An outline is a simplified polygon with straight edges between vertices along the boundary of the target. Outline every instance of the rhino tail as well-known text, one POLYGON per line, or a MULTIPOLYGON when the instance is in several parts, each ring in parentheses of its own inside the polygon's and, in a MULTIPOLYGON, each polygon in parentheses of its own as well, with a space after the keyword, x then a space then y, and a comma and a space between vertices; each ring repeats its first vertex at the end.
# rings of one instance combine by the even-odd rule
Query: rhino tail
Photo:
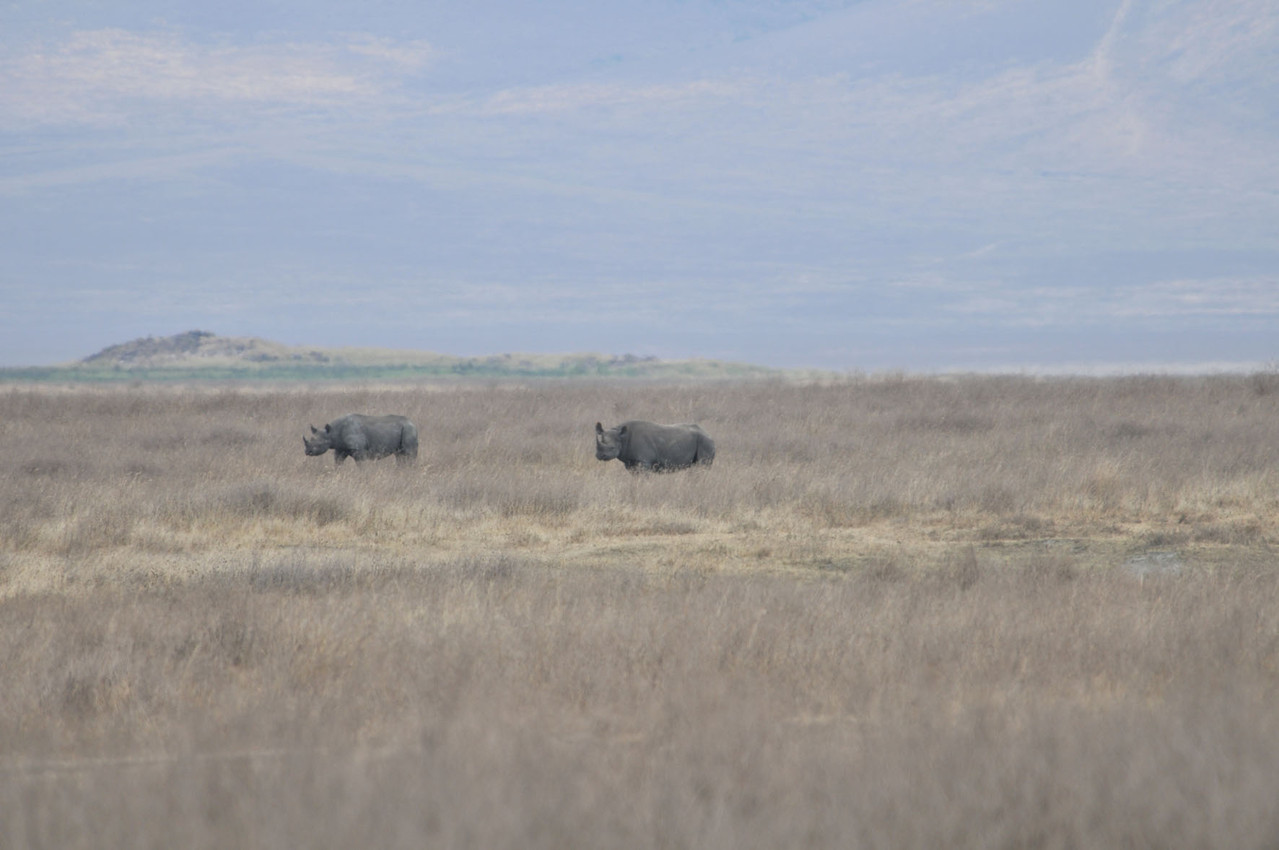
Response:
POLYGON ((715 448, 714 443, 709 436, 702 432, 698 434, 694 463, 710 467, 715 457, 715 448))
POLYGON ((400 451, 402 455, 411 458, 416 458, 418 454, 419 442, 417 429, 411 422, 405 424, 402 430, 400 451))

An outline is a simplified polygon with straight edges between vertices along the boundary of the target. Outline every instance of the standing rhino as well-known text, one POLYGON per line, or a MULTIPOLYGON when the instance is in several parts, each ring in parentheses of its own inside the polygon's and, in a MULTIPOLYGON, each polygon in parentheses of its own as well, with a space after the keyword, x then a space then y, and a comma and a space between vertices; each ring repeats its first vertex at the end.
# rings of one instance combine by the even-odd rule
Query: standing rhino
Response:
POLYGON ((321 430, 311 426, 312 437, 304 437, 305 454, 309 456, 319 456, 332 449, 335 456, 335 463, 340 464, 349 456, 354 458, 357 464, 367 459, 375 459, 394 454, 399 465, 415 462, 418 451, 418 433, 413 423, 405 417, 397 415, 373 416, 358 414, 351 414, 332 421, 321 430))
POLYGON ((596 456, 601 462, 619 458, 628 471, 666 471, 698 465, 711 466, 715 455, 715 447, 711 438, 696 424, 663 425, 645 421, 629 421, 606 431, 598 421, 596 425, 596 456))

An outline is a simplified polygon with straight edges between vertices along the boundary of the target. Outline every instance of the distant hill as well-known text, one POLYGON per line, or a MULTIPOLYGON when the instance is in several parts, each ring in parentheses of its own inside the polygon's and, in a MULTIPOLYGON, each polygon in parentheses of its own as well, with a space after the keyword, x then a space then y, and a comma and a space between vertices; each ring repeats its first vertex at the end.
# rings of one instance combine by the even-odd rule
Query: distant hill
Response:
POLYGON ((244 337, 223 337, 207 331, 193 330, 167 337, 146 337, 110 346, 77 362, 82 366, 134 368, 162 368, 180 364, 189 366, 198 363, 216 361, 242 361, 248 363, 312 362, 328 362, 327 356, 318 351, 307 351, 256 338, 244 337))
POLYGON ((320 380, 408 380, 422 378, 466 379, 607 377, 653 379, 777 378, 785 372, 747 364, 701 359, 664 361, 650 356, 581 354, 504 354, 481 357, 460 357, 420 351, 365 348, 322 348, 286 345, 254 337, 226 337, 204 330, 193 330, 165 337, 145 337, 114 345, 76 362, 58 366, 0 370, 0 381, 80 382, 235 380, 297 381, 320 380))

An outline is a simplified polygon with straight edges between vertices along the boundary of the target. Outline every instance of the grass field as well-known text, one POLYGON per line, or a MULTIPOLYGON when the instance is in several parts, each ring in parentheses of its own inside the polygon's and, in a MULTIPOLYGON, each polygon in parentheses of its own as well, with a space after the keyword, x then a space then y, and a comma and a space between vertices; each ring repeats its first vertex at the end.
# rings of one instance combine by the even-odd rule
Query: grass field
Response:
POLYGON ((1273 847, 1279 838, 1279 377, 1065 379, 871 377, 811 385, 777 382, 681 384, 563 382, 307 388, 156 386, 0 389, 0 659, 0 847, 1273 847), (631 418, 700 422, 718 443, 713 469, 637 477, 593 458, 593 425, 631 418), (347 412, 402 412, 417 421, 423 445, 414 470, 303 456, 301 434, 347 412))

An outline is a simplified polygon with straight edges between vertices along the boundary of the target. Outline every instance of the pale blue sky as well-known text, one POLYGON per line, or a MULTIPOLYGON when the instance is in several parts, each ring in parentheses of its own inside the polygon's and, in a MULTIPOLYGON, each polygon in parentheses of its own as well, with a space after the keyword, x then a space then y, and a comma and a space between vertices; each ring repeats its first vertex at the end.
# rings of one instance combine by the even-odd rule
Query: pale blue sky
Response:
POLYGON ((772 365, 874 370, 1157 368, 1267 363, 1279 359, 1279 6, 1268 0, 680 0, 427 3, 404 0, 207 2, 0 2, 0 366, 66 362, 125 339, 197 329, 311 345, 365 345, 479 354, 519 351, 585 351, 727 358, 772 365))

